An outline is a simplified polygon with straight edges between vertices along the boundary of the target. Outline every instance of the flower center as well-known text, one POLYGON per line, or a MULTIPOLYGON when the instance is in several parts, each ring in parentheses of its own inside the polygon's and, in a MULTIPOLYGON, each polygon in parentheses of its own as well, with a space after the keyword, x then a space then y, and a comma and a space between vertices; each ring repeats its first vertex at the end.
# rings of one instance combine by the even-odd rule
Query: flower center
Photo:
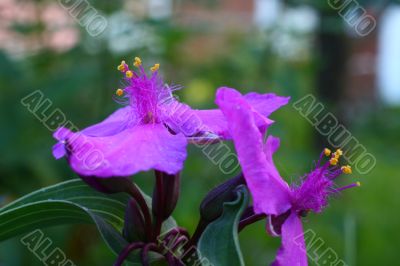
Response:
POLYGON ((320 212, 328 203, 328 199, 330 195, 335 194, 346 189, 360 186, 359 182, 354 183, 344 187, 336 188, 334 181, 336 178, 343 174, 352 174, 352 169, 348 165, 340 167, 338 164, 343 153, 340 149, 333 153, 329 149, 325 149, 322 153, 315 169, 301 179, 301 183, 292 187, 293 195, 293 206, 299 213, 299 215, 306 215, 309 211, 320 212), (325 156, 330 159, 321 166, 321 162, 325 156))
POLYGON ((158 72, 160 64, 156 64, 150 68, 151 74, 148 75, 142 65, 142 61, 139 57, 135 57, 133 64, 135 70, 129 68, 128 64, 124 61, 116 68, 125 75, 124 82, 125 80, 126 86, 122 89, 120 88, 116 90, 116 94, 119 98, 117 99, 125 99, 125 102, 119 101, 122 103, 127 103, 135 110, 139 123, 148 124, 160 123, 161 116, 160 113, 160 96, 166 94, 164 93, 170 89, 163 82, 163 80, 159 77, 158 72))

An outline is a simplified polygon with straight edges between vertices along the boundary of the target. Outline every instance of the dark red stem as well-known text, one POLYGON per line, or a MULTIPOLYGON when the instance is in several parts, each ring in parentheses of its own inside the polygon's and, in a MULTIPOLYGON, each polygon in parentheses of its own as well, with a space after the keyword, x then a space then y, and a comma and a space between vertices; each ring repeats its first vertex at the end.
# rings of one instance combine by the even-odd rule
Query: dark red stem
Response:
POLYGON ((144 217, 146 234, 149 240, 152 236, 152 227, 151 229, 152 221, 150 211, 146 202, 142 194, 135 184, 133 184, 129 187, 128 191, 131 196, 136 200, 140 207, 144 217))
POLYGON ((151 250, 155 251, 157 250, 157 246, 153 243, 148 243, 150 244, 145 245, 142 250, 141 252, 141 256, 142 264, 144 266, 150 266, 149 257, 148 255, 151 250))
POLYGON ((267 217, 266 216, 265 214, 255 214, 253 215, 248 217, 240 221, 238 229, 239 233, 240 232, 247 226, 263 219, 267 217))
POLYGON ((155 171, 156 179, 156 184, 157 202, 157 209, 158 207, 157 213, 155 216, 155 220, 154 231, 153 240, 155 240, 159 234, 160 234, 163 221, 164 204, 166 199, 165 200, 164 190, 164 186, 163 182, 164 182, 163 178, 164 178, 162 173, 158 171, 155 171))
POLYGON ((127 246, 119 255, 116 262, 115 261, 114 266, 121 266, 125 260, 129 255, 130 253, 136 249, 142 248, 144 245, 144 243, 140 242, 138 243, 133 243, 127 246))

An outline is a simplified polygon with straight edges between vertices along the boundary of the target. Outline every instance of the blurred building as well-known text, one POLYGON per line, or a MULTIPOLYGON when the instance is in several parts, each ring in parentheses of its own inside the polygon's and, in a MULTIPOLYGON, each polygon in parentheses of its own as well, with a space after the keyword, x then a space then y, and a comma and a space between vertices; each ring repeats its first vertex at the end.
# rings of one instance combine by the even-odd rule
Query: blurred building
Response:
POLYGON ((198 1, 195 0, 191 1, 176 1, 175 12, 175 20, 180 24, 190 27, 199 28, 205 27, 209 30, 214 31, 224 31, 228 30, 241 31, 245 31, 252 26, 253 20, 254 1, 233 0, 203 1, 198 1))
POLYGON ((370 34, 362 38, 356 37, 348 37, 347 65, 345 67, 345 85, 344 96, 347 102, 352 104, 347 104, 347 109, 352 109, 361 111, 365 108, 369 108, 371 104, 375 104, 378 102, 377 79, 377 73, 378 49, 378 33, 375 31, 370 34))
POLYGON ((379 94, 385 102, 391 105, 400 105, 400 30, 399 32, 400 24, 400 7, 392 5, 383 14, 382 16, 379 34, 378 63, 378 84, 380 89, 379 94))
MULTIPOLYGON (((113 52, 125 53, 139 47, 149 46, 156 41, 157 36, 153 36, 151 28, 137 21, 147 19, 162 20, 167 19, 183 28, 187 28, 190 35, 181 45, 182 54, 189 60, 199 63, 219 55, 228 54, 235 40, 245 37, 250 32, 254 32, 254 42, 262 40, 268 43, 275 53, 284 60, 309 60, 314 54, 312 34, 317 30, 319 12, 308 6, 287 7, 282 0, 141 0, 133 1, 125 0, 122 9, 108 16, 109 27, 106 34, 113 42, 109 46, 113 52), (260 33, 265 35, 260 38, 260 33)), ((367 36, 361 38, 348 35, 346 47, 346 63, 342 67, 345 72, 343 97, 356 108, 378 102, 382 99, 387 104, 400 105, 400 76, 397 72, 400 68, 400 35, 398 29, 400 25, 400 6, 391 6, 384 12, 373 14, 378 21, 379 28, 367 36)), ((11 0, 1 0, 0 5, 0 49, 15 57, 23 57, 36 52, 44 48, 64 52, 74 47, 81 41, 80 26, 61 5, 50 1, 35 2, 11 0)), ((340 18, 335 11, 332 16, 340 18)))

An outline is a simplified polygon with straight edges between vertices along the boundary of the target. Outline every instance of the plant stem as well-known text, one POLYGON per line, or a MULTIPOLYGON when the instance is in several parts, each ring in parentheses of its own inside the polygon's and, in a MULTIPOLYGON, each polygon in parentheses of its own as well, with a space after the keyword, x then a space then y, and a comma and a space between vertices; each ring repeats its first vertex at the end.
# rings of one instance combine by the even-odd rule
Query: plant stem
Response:
POLYGON ((140 207, 144 217, 146 234, 149 240, 152 236, 152 231, 151 224, 152 226, 152 221, 149 209, 145 199, 140 191, 134 183, 130 183, 132 184, 128 189, 128 193, 136 200, 140 207))
MULTIPOLYGON (((156 193, 157 195, 157 205, 153 209, 153 213, 155 217, 154 231, 153 240, 155 240, 159 234, 160 234, 164 216, 163 211, 164 213, 165 203, 166 199, 165 199, 163 174, 159 171, 155 171, 156 179, 155 195, 156 193)), ((153 195, 153 199, 154 201, 154 197, 153 195)))
POLYGON ((149 259, 148 255, 151 250, 156 251, 157 249, 157 248, 156 244, 152 243, 148 243, 150 244, 145 245, 142 250, 141 255, 142 265, 145 266, 150 266, 149 259))
POLYGON ((240 221, 238 229, 239 233, 240 232, 247 226, 263 219, 267 217, 266 216, 265 214, 254 214, 240 221))
POLYGON ((133 250, 141 248, 144 246, 144 243, 140 242, 136 242, 129 245, 125 248, 124 249, 119 255, 116 262, 115 261, 114 266, 121 266, 125 260, 133 250))
POLYGON ((196 246, 199 239, 206 227, 207 227, 208 223, 201 219, 200 220, 196 229, 193 235, 190 239, 188 243, 184 246, 185 251, 186 250, 193 246, 196 246))

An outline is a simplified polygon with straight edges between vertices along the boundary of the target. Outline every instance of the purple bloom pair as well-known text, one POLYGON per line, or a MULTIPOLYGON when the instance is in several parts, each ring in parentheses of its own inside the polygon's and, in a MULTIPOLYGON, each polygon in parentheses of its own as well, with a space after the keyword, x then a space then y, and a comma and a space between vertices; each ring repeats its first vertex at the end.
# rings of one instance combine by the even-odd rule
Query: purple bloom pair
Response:
MULTIPOLYGON (((140 59, 136 57, 134 62, 135 72, 123 60, 117 69, 124 74, 124 89, 116 89, 117 101, 126 106, 118 110, 100 123, 89 127, 79 132, 73 132, 65 128, 60 128, 54 133, 54 137, 59 141, 53 148, 53 155, 58 159, 66 155, 68 161, 73 170, 81 176, 105 178, 118 176, 123 177, 132 175, 138 172, 153 169, 170 174, 177 174, 182 168, 187 155, 186 148, 188 142, 200 142, 230 139, 227 121, 220 110, 194 110, 174 99, 172 93, 178 87, 171 87, 165 84, 159 74, 159 64, 155 64, 150 70, 151 74, 147 74, 140 59)), ((256 112, 255 123, 262 131, 274 122, 267 118, 271 113, 287 103, 288 99, 271 94, 263 94, 252 93, 242 96, 256 112)))
POLYGON ((343 173, 351 173, 351 168, 347 166, 339 167, 338 163, 342 152, 338 150, 332 154, 329 149, 324 150, 314 170, 301 179, 301 183, 289 186, 281 177, 274 164, 272 157, 279 147, 280 140, 270 135, 264 144, 263 138, 267 128, 274 122, 268 118, 271 113, 288 103, 289 98, 270 94, 251 93, 244 95, 233 89, 221 88, 217 90, 216 102, 220 109, 208 110, 194 110, 174 99, 172 93, 178 87, 171 87, 165 84, 159 74, 159 63, 150 68, 150 75, 146 72, 139 57, 134 59, 135 72, 123 60, 117 69, 124 74, 124 88, 116 90, 117 101, 125 106, 115 112, 103 121, 78 132, 63 128, 58 129, 53 136, 59 141, 53 148, 53 155, 58 159, 65 156, 73 170, 89 183, 91 177, 103 179, 118 177, 127 177, 142 171, 154 170, 174 176, 181 171, 187 155, 186 147, 189 142, 203 143, 224 140, 233 140, 247 185, 252 195, 255 213, 267 215, 268 219, 267 231, 272 235, 282 237, 282 245, 273 265, 290 266, 295 265, 302 266, 307 265, 307 258, 301 218, 310 211, 319 212, 327 205, 328 197, 348 188, 359 186, 359 182, 342 188, 335 188, 334 179, 343 173), (325 156, 332 157, 325 163, 321 163, 325 156))
POLYGON ((265 145, 263 139, 265 131, 258 129, 256 122, 258 115, 254 110, 238 92, 230 89, 220 89, 217 94, 217 103, 224 114, 228 123, 229 127, 247 185, 253 197, 254 210, 255 214, 265 214, 268 218, 267 230, 272 236, 282 236, 282 245, 273 264, 277 266, 302 266, 307 265, 306 245, 304 239, 301 217, 306 215, 309 211, 320 212, 327 205, 328 197, 348 188, 359 186, 358 182, 342 188, 335 188, 334 179, 343 173, 351 174, 351 166, 337 167, 342 151, 338 150, 332 154, 327 148, 323 151, 315 169, 301 179, 301 183, 290 186, 282 179, 273 162, 273 154, 279 149, 280 139, 269 135, 265 145), (333 156, 321 166, 321 162, 324 156, 333 156))

